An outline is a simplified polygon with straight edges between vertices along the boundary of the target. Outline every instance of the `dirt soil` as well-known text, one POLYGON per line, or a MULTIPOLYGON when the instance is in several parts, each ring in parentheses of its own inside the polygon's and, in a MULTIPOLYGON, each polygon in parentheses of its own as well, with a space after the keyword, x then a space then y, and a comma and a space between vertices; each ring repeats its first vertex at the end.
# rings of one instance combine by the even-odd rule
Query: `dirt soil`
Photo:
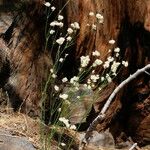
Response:
MULTIPOLYGON (((41 149, 41 144, 42 146, 43 142, 41 142, 41 125, 43 125, 40 121, 39 119, 34 119, 24 114, 18 112, 14 113, 7 103, 7 95, 2 94, 2 92, 0 92, 0 143, 0 150, 10 150, 10 146, 12 150, 37 150, 41 149)), ((117 150, 114 145, 114 142, 112 137, 108 131, 105 132, 100 134, 95 131, 93 135, 93 139, 90 142, 88 146, 83 149, 86 150, 117 150)), ((64 148, 58 148, 57 143, 58 142, 51 141, 51 146, 52 144, 51 150, 65 150, 65 146, 64 148)), ((85 133, 83 132, 81 133, 76 133, 76 138, 75 140, 80 142, 75 142, 77 143, 81 142, 81 140, 83 137, 85 133)), ((74 137, 74 132, 67 131, 66 133, 72 137, 72 134, 74 137)), ((150 150, 150 146, 146 146, 146 147, 140 149, 143 150, 150 150)), ((130 146, 127 148, 121 149, 124 150, 129 150, 130 146)), ((48 133, 47 130, 44 129, 45 133, 48 133)), ((58 130, 58 134, 61 133, 61 128, 59 132, 58 130)))
MULTIPOLYGON (((0 137, 5 134, 6 135, 10 137, 20 137, 25 138, 31 143, 32 143, 35 149, 40 149, 40 128, 40 122, 39 120, 35 120, 23 114, 19 113, 13 113, 7 110, 6 112, 6 110, 2 112, 2 110, 1 109, 0 116, 0 137), (9 132, 9 134, 6 134, 6 132, 9 132)), ((108 141, 112 141, 108 137, 106 142, 106 138, 103 138, 104 139, 103 142, 102 142, 102 138, 100 138, 100 135, 98 138, 98 134, 95 134, 95 141, 92 142, 84 149, 89 150, 115 150, 115 149, 111 142, 110 146, 108 146, 108 144, 105 145, 104 143, 108 143, 108 141), (103 143, 103 146, 99 145, 98 144, 98 143, 103 143)), ((142 150, 150 150, 150 146, 146 146, 148 147, 142 148, 142 150)), ((80 136, 83 136, 83 134, 80 134, 80 136)), ((55 147, 54 150, 56 149, 56 146, 53 147, 55 147)), ((2 150, 1 147, 0 150, 2 150)), ((1 142, 0 144, 2 144, 1 142)), ((127 148, 125 149, 127 150, 127 148)), ((13 150, 15 150, 14 148, 13 150)))

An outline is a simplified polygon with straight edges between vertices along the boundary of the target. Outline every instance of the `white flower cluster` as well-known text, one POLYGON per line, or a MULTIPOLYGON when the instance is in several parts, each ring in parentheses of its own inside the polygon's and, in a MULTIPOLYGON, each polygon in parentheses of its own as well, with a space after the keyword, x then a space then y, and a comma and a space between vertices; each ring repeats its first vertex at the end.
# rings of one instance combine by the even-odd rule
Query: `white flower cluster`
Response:
POLYGON ((103 63, 102 60, 98 59, 96 59, 92 65, 94 67, 96 67, 102 64, 103 63))
POLYGON ((94 15, 96 17, 99 23, 103 23, 104 21, 104 17, 99 13, 94 14, 94 12, 89 12, 89 16, 93 17, 94 15))
POLYGON ((52 5, 48 2, 46 2, 43 4, 47 7, 50 7, 52 5))
POLYGON ((57 75, 53 73, 52 75, 52 79, 53 77, 54 79, 58 76, 57 75))
POLYGON ((120 48, 118 47, 114 49, 114 52, 119 53, 120 52, 120 48))
POLYGON ((61 15, 58 15, 58 20, 60 21, 64 19, 65 18, 61 15))
POLYGON ((60 94, 59 97, 60 98, 64 100, 65 100, 69 97, 68 96, 67 94, 60 94))
POLYGON ((64 37, 60 37, 60 38, 56 40, 56 44, 57 42, 60 46, 61 45, 64 43, 65 39, 64 37))
POLYGON ((110 41, 109 39, 109 44, 113 45, 114 43, 115 45, 115 40, 111 39, 110 41))
POLYGON ((109 84, 110 83, 112 82, 112 79, 109 74, 106 74, 106 78, 109 84))
POLYGON ((79 77, 75 76, 70 79, 70 83, 73 84, 73 85, 78 87, 79 85, 78 80, 79 82, 79 77))
POLYGON ((100 56, 100 52, 96 50, 93 52, 92 51, 92 55, 95 56, 100 56))
POLYGON ((121 63, 119 62, 114 61, 112 65, 111 66, 111 70, 113 73, 113 75, 116 75, 117 70, 119 66, 121 63))
POLYGON ((65 76, 62 80, 63 83, 67 82, 68 80, 65 76))
POLYGON ((62 63, 64 60, 64 58, 60 58, 59 61, 60 62, 62 63))
POLYGON ((97 29, 97 26, 94 24, 92 24, 92 29, 95 30, 97 29))
POLYGON ((72 28, 68 28, 67 30, 68 34, 72 34, 73 33, 73 29, 72 28))
POLYGON ((105 70, 106 69, 109 68, 110 64, 110 62, 109 61, 105 61, 103 66, 105 70))
POLYGON ((69 122, 69 120, 64 117, 60 117, 59 120, 60 121, 65 124, 66 127, 72 129, 72 130, 76 130, 76 126, 75 125, 71 125, 69 122))
POLYGON ((89 12, 89 16, 94 16, 95 15, 94 12, 89 12))
POLYGON ((71 41, 72 39, 71 35, 70 37, 69 35, 66 39, 67 41, 71 41))
POLYGON ((104 17, 99 13, 96 14, 96 18, 97 18, 99 23, 103 23, 104 21, 104 17))
POLYGON ((65 25, 61 22, 59 22, 55 20, 56 21, 52 21, 50 24, 51 27, 55 27, 56 26, 61 28, 65 25))
POLYGON ((110 67, 110 63, 114 61, 114 58, 110 56, 107 58, 107 61, 105 61, 103 66, 105 70, 106 69, 110 67))
POLYGON ((81 63, 81 67, 87 67, 88 63, 89 65, 90 59, 89 55, 86 56, 81 56, 80 59, 81 63))
POLYGON ((59 91, 59 88, 56 84, 54 87, 55 91, 59 91))
MULTIPOLYGON (((50 7, 52 5, 48 2, 46 2, 44 4, 46 7, 50 7)), ((51 7, 51 11, 55 11, 56 8, 53 6, 51 7)))
POLYGON ((60 145, 64 147, 65 146, 67 145, 64 143, 60 143, 60 145))
POLYGON ((53 6, 51 8, 52 11, 55 11, 56 8, 53 6))
POLYGON ((114 57, 110 56, 107 58, 107 60, 109 63, 114 61, 114 57))
POLYGON ((99 76, 99 75, 91 75, 90 79, 91 79, 95 84, 100 77, 99 76))
POLYGON ((72 28, 77 30, 80 29, 80 26, 78 22, 73 22, 75 23, 71 23, 71 26, 72 28))
POLYGON ((123 66, 128 67, 128 62, 126 61, 122 61, 122 65, 125 65, 123 66))
POLYGON ((51 35, 55 33, 55 30, 50 30, 50 32, 49 32, 51 35))

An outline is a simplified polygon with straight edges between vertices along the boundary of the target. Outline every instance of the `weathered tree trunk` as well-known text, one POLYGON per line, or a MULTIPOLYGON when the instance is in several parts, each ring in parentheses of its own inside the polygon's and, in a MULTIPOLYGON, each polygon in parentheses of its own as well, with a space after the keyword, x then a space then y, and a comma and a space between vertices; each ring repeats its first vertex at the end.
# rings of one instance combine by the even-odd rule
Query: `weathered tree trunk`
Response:
MULTIPOLYGON (((70 23, 76 21, 80 23, 80 30, 75 45, 72 47, 71 56, 76 58, 68 61, 63 69, 67 73, 67 67, 77 63, 81 55, 91 55, 94 50, 98 50, 101 54, 100 59, 105 60, 109 49, 112 48, 108 42, 111 38, 117 40, 115 45, 121 48, 121 58, 128 60, 130 66, 126 69, 121 69, 117 79, 114 80, 113 88, 105 89, 102 92, 94 107, 96 112, 100 111, 106 99, 117 85, 133 72, 149 63, 150 63, 150 18, 149 10, 150 10, 150 0, 100 0, 75 0, 77 1, 70 0, 68 4, 62 12, 65 17, 65 22, 69 26, 70 23), (99 24, 96 31, 92 31, 90 26, 86 25, 96 23, 96 19, 91 19, 88 14, 91 10, 95 13, 99 12, 104 15, 104 24, 99 24), (70 61, 75 61, 70 64, 70 61)), ((30 112, 32 110, 39 110, 39 103, 41 95, 40 90, 40 86, 42 85, 42 81, 47 78, 40 72, 45 72, 50 66, 50 57, 47 55, 48 51, 44 51, 44 25, 44 10, 41 1, 27 3, 27 8, 24 12, 17 14, 11 26, 2 37, 3 46, 1 43, 0 48, 7 59, 9 63, 10 68, 9 78, 5 80, 5 84, 3 84, 13 102, 14 105, 21 105, 24 101, 30 112)), ((97 130, 101 131, 109 127, 117 143, 127 139, 123 137, 131 136, 135 142, 139 142, 141 144, 150 144, 150 133, 149 129, 150 123, 150 99, 148 98, 150 93, 150 76, 145 73, 122 90, 115 98, 106 114, 106 118, 97 128, 97 130), (124 132, 125 136, 120 137, 124 132)), ((53 2, 57 8, 62 8, 66 1, 58 0, 53 2)), ((97 68, 97 72, 101 73, 102 68, 97 68)), ((23 109, 26 107, 23 104, 23 109)))

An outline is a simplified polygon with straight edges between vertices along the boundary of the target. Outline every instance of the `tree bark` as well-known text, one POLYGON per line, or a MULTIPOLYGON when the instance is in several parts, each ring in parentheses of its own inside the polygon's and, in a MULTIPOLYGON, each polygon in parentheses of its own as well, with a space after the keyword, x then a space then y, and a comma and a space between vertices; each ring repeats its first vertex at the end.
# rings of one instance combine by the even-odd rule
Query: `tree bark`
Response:
MULTIPOLYGON (((69 59, 64 66, 64 74, 70 73, 67 68, 73 66, 70 77, 76 72, 79 59, 81 55, 91 55, 94 50, 98 50, 101 54, 100 59, 105 60, 107 57, 108 50, 113 47, 107 42, 112 39, 116 40, 115 47, 120 47, 121 51, 121 59, 126 59, 129 63, 129 67, 121 70, 117 78, 113 81, 115 86, 109 90, 108 94, 104 96, 105 88, 102 92, 95 106, 97 113, 101 109, 104 103, 114 88, 132 73, 150 63, 150 42, 149 44, 150 36, 150 16, 149 12, 150 8, 150 0, 96 0, 75 0, 77 1, 71 0, 62 11, 65 18, 63 22, 67 24, 65 28, 69 27, 70 23, 77 21, 80 25, 80 29, 75 44, 71 49, 70 53, 72 58, 69 59), (96 31, 92 31, 90 26, 86 25, 89 24, 91 25, 96 23, 96 19, 89 18, 89 14, 92 10, 95 13, 101 13, 104 17, 104 23, 97 25, 96 31)), ((4 45, 0 45, 1 50, 8 60, 10 69, 10 73, 3 87, 8 91, 11 101, 13 101, 14 107, 23 104, 22 110, 25 112, 24 108, 28 108, 27 113, 34 111, 39 110, 39 103, 41 95, 40 90, 40 86, 42 85, 42 81, 46 79, 45 71, 50 68, 51 64, 50 56, 48 54, 48 49, 50 49, 50 44, 46 51, 44 51, 44 35, 45 17, 43 5, 43 0, 31 2, 27 1, 27 6, 25 10, 15 16, 12 24, 6 32, 1 36, 1 40, 4 45), (6 52, 5 45, 8 49, 6 52)), ((141 145, 149 143, 150 135, 149 131, 150 117, 149 103, 150 85, 150 76, 145 73, 123 89, 116 97, 109 108, 106 114, 106 118, 97 128, 97 130, 101 131, 109 127, 117 143, 127 139, 120 137, 123 131, 127 136, 133 137, 134 141, 140 143, 141 145), (142 118, 137 121, 132 122, 130 119, 137 120, 137 114, 142 118), (144 105, 142 108, 138 109, 140 104, 144 105), (147 133, 144 132, 146 129, 147 133)), ((67 1, 57 0, 52 3, 60 10, 67 1)), ((97 73, 101 73, 103 69, 102 67, 96 69, 97 73)), ((50 18, 49 22, 53 20, 50 18)), ((108 54, 112 55, 113 53, 108 54)))

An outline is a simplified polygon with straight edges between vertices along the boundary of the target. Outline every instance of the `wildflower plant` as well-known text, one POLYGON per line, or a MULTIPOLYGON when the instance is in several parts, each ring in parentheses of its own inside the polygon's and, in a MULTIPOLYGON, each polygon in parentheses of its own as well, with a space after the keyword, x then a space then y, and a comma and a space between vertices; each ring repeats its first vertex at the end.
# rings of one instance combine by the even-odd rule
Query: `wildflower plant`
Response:
MULTIPOLYGON (((85 122, 88 115, 94 103, 97 99, 99 92, 106 86, 116 77, 118 72, 121 65, 126 67, 128 66, 128 62, 124 60, 121 60, 119 52, 120 52, 120 47, 114 47, 115 40, 111 39, 107 42, 110 46, 110 50, 108 50, 108 56, 105 60, 101 57, 100 50, 93 50, 92 56, 88 55, 82 56, 80 58, 80 64, 78 74, 69 79, 67 77, 63 77, 58 79, 58 73, 62 67, 67 57, 69 57, 69 53, 67 50, 67 48, 73 45, 75 41, 77 33, 80 29, 80 23, 76 22, 71 23, 68 28, 64 31, 64 25, 63 21, 64 17, 60 12, 48 25, 48 20, 55 11, 57 9, 48 2, 44 4, 47 10, 47 19, 45 29, 45 36, 46 40, 45 49, 47 49, 48 43, 51 39, 51 52, 56 51, 55 57, 46 83, 45 82, 44 88, 42 92, 42 102, 44 105, 43 109, 45 108, 47 98, 50 97, 50 101, 48 110, 49 114, 48 123, 50 125, 55 125, 55 130, 52 130, 49 139, 51 140, 57 129, 57 127, 61 126, 70 130, 77 130, 76 124, 79 124, 85 122), (100 67, 104 69, 101 74, 95 70, 100 67), (110 55, 112 52, 113 56, 110 55)), ((98 26, 104 23, 104 17, 99 13, 89 12, 89 17, 95 17, 96 22, 88 25, 92 31, 96 31, 98 26)), ((59 142, 60 146, 64 146, 67 144, 62 141, 62 137, 60 137, 59 142)), ((46 112, 47 111, 43 110, 42 119, 43 121, 45 118, 46 112)))

